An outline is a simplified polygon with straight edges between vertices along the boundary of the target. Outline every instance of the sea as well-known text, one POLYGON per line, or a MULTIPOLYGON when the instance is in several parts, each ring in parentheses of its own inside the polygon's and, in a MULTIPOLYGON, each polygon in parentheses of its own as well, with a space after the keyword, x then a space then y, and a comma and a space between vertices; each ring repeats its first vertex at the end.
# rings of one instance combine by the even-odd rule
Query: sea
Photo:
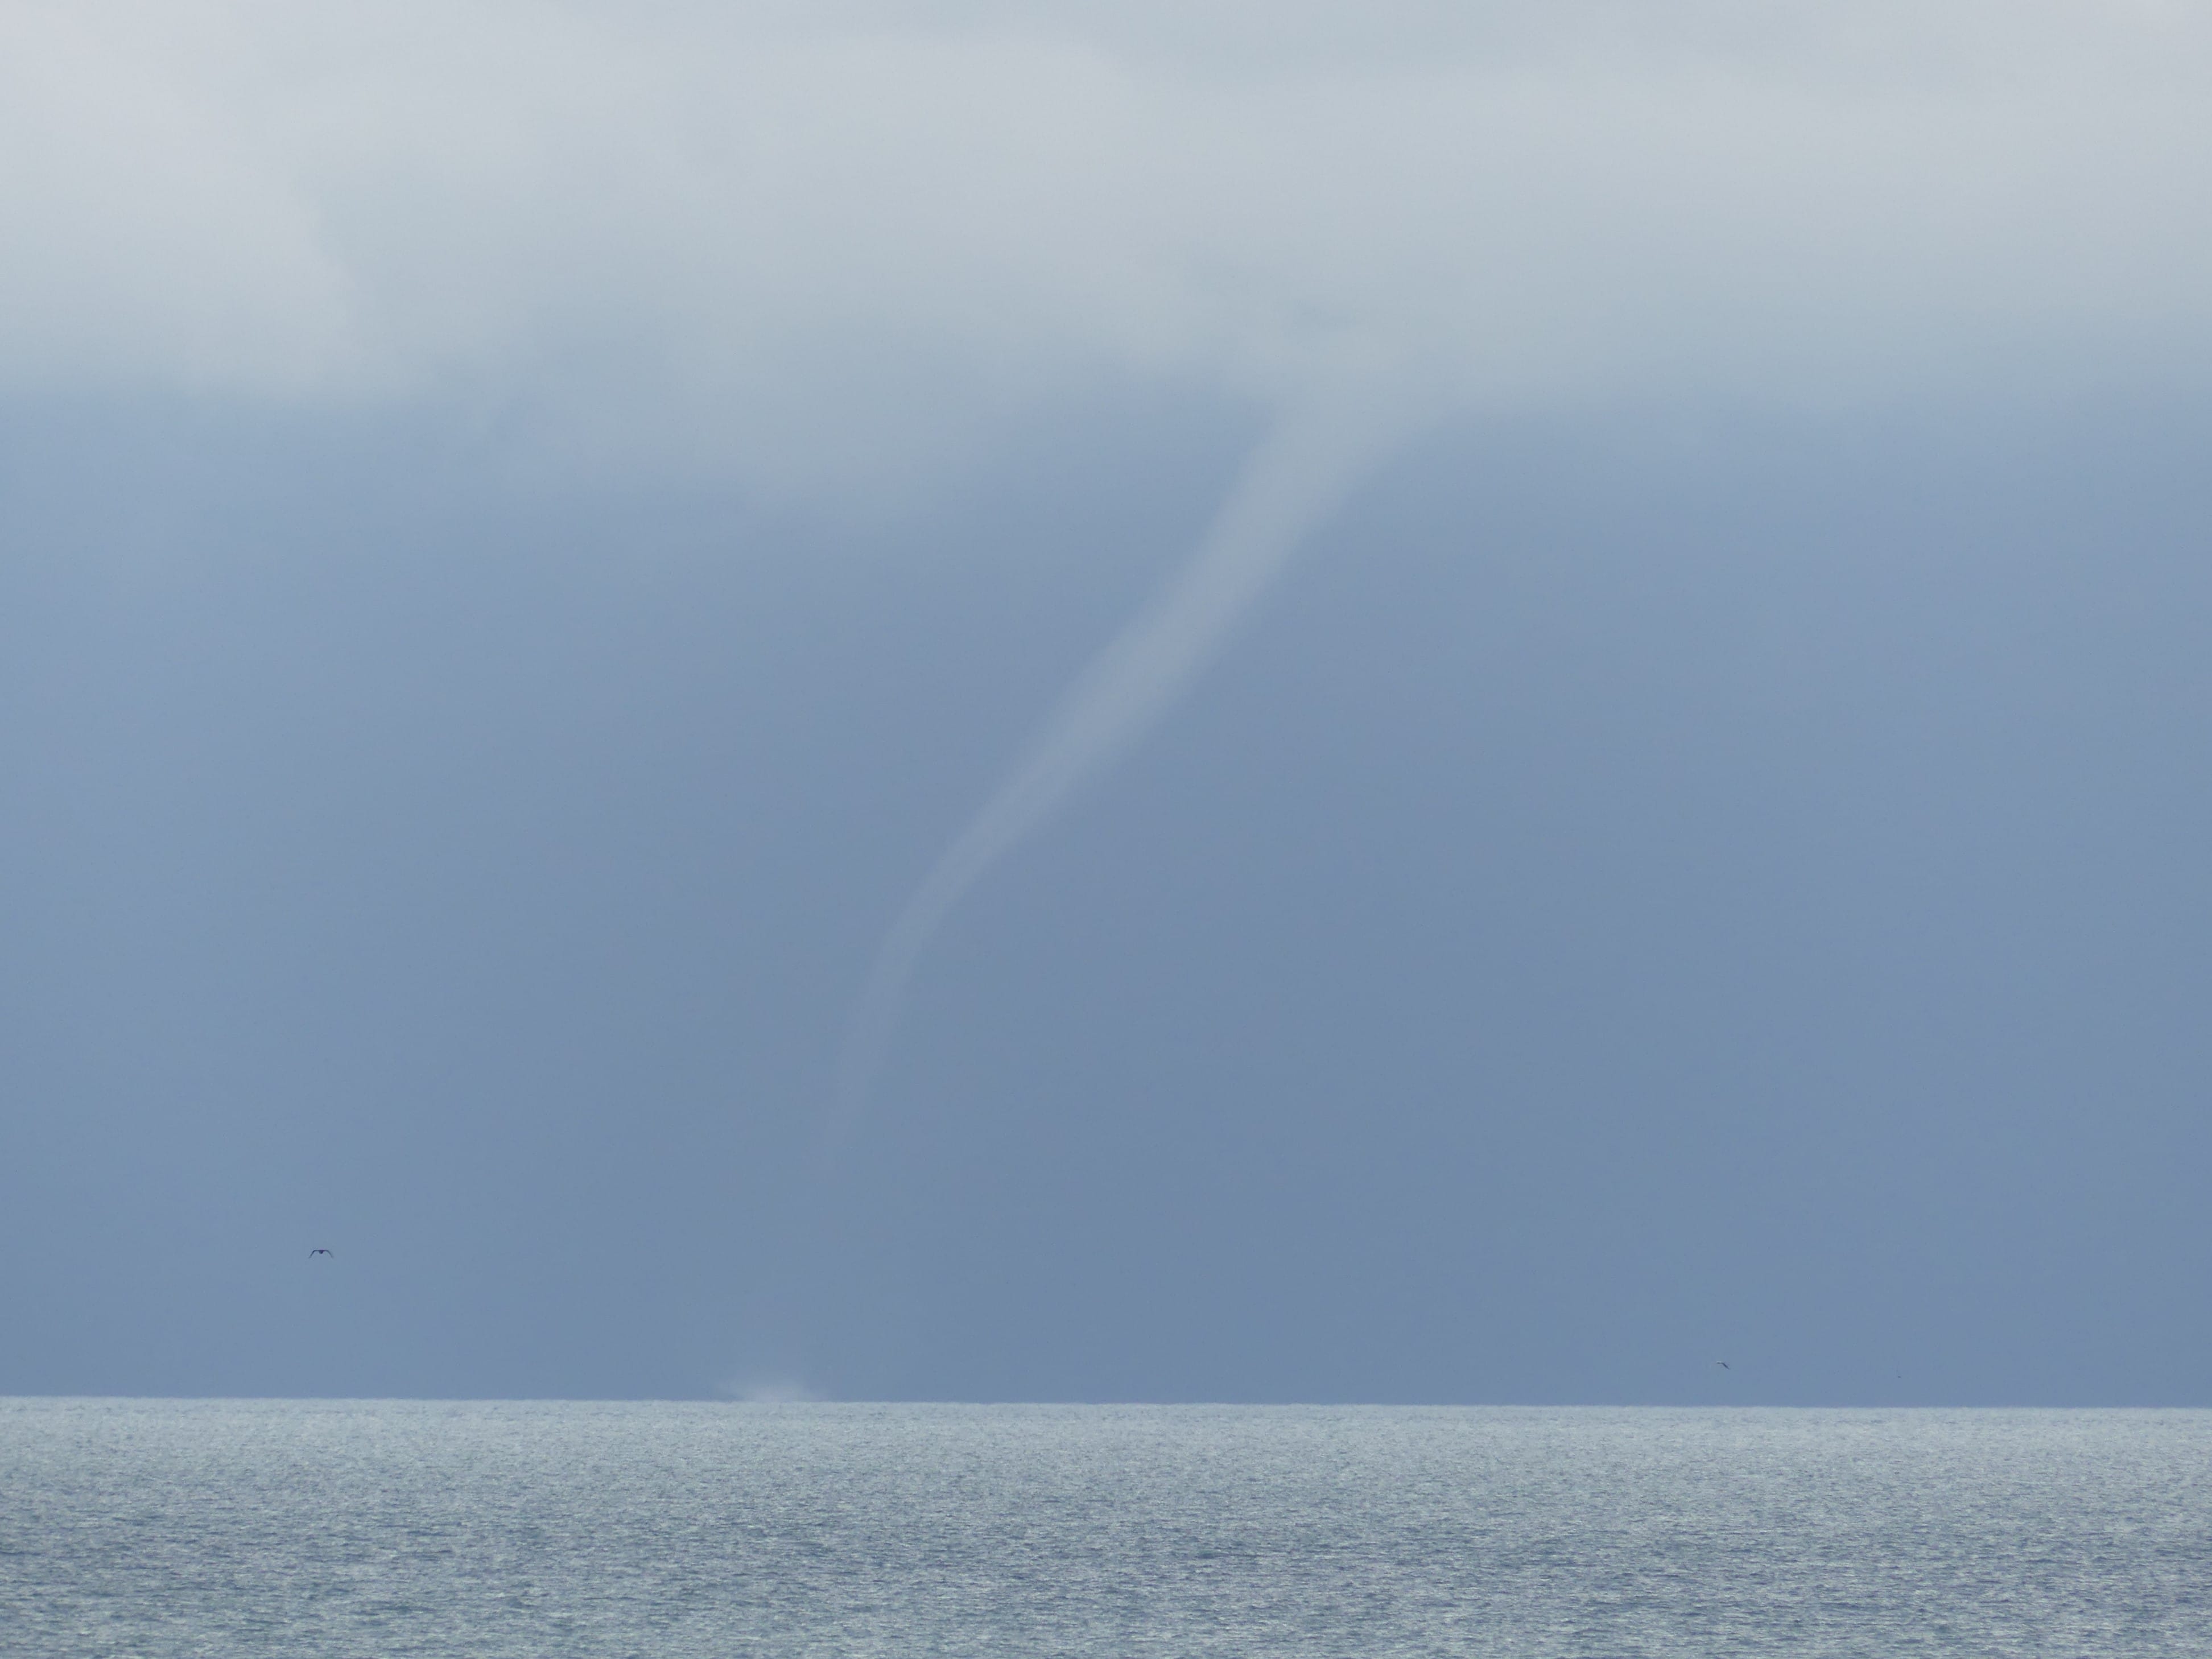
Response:
POLYGON ((1437 1408, 20 1399, 0 1401, 0 1651, 11 1659, 434 1656, 673 1659, 678 1656, 1299 1656, 2212 1655, 2212 1413, 2151 1411, 1437 1408))

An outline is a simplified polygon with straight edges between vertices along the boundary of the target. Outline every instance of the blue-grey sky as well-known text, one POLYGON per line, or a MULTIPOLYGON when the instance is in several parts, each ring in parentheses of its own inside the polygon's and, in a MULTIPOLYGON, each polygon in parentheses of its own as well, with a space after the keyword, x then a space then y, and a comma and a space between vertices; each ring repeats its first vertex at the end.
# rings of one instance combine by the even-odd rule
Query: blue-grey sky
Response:
POLYGON ((2212 910, 2205 440, 2212 432, 2212 57, 2190 8, 1892 6, 657 8, 21 7, 0 25, 0 1392, 2212 1403, 2203 1206, 2212 910))

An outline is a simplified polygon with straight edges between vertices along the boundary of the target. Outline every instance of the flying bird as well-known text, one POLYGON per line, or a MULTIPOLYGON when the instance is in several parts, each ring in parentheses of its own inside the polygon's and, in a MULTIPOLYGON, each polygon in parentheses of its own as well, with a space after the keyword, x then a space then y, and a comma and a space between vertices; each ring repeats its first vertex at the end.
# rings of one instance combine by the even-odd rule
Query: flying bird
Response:
POLYGON ((1714 1364, 1723 1369, 1732 1369, 1725 1360, 1715 1360, 1714 1364))
POLYGON ((319 1256, 327 1256, 334 1258, 334 1253, 326 1247, 317 1247, 310 1250, 310 1259, 319 1256))

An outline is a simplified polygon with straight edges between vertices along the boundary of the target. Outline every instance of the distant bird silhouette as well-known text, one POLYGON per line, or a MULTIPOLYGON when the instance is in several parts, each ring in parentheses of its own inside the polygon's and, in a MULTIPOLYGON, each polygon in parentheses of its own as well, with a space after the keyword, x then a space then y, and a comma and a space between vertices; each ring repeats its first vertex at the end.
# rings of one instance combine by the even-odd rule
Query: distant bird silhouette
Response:
POLYGON ((1715 1360, 1714 1364, 1723 1369, 1732 1369, 1725 1360, 1715 1360))
POLYGON ((334 1253, 327 1248, 322 1247, 317 1247, 310 1250, 310 1259, 319 1256, 326 1256, 334 1258, 334 1253))

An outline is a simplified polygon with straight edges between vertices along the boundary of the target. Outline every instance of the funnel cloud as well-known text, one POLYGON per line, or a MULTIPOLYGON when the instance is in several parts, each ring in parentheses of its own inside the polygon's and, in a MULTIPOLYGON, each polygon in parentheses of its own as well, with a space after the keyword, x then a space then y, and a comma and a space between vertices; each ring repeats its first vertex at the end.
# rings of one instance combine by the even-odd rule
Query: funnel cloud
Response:
POLYGON ((997 863, 1058 812, 1081 787, 1118 760, 1180 697, 1303 540, 1359 481, 1400 428, 1370 396, 1316 398, 1287 412, 1250 453, 1194 554, 1146 609, 1096 657, 1039 729, 1026 754, 953 841, 899 913, 879 947, 849 1024, 837 1072, 836 1103, 826 1136, 832 1152, 853 1133, 896 1024, 904 996, 927 946, 964 896, 997 863))

